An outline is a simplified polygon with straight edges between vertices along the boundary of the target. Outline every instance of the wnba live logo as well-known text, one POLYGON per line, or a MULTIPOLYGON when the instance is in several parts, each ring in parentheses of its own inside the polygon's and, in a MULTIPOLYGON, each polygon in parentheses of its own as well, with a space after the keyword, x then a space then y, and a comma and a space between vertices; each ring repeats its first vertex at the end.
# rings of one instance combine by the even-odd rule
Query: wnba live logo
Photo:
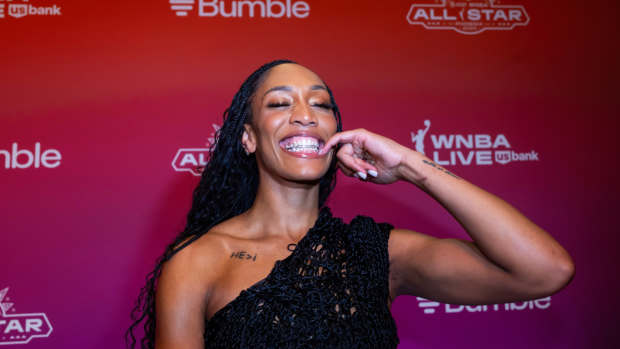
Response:
POLYGON ((431 120, 424 120, 424 128, 415 132, 411 132, 411 139, 417 151, 430 157, 438 164, 443 166, 448 165, 491 165, 495 162, 504 165, 511 162, 530 161, 539 161, 539 154, 533 150, 529 152, 521 153, 511 150, 511 146, 507 138, 504 134, 498 134, 494 136, 487 134, 431 134, 430 137, 433 148, 432 155, 425 147, 425 138, 430 128, 431 124, 431 120))
POLYGON ((51 333, 53 329, 45 313, 25 313, 21 314, 15 313, 14 305, 7 296, 9 288, 0 289, 0 345, 27 344, 34 338, 41 337, 48 337, 51 333))
POLYGON ((499 5, 500 1, 492 0, 470 1, 436 0, 434 1, 416 1, 412 4, 406 17, 408 22, 413 25, 420 25, 427 29, 452 30, 462 34, 478 34, 486 30, 511 30, 517 26, 526 26, 529 22, 529 17, 522 5, 499 5))
POLYGON ((216 124, 212 124, 214 131, 208 139, 207 147, 201 148, 179 148, 172 161, 172 166, 175 171, 180 172, 189 172, 196 176, 200 176, 205 166, 206 166, 210 148, 216 142, 216 135, 220 128, 220 126, 216 124))

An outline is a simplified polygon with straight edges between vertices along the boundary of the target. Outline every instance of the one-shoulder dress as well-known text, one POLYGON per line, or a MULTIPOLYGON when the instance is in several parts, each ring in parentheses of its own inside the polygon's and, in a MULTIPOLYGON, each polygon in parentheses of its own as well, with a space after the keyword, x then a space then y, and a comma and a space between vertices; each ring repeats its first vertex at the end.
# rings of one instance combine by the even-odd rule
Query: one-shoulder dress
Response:
POLYGON ((358 215, 347 225, 342 219, 333 217, 329 208, 325 206, 321 209, 314 225, 299 242, 291 254, 283 260, 277 261, 268 276, 240 293, 236 298, 214 314, 205 324, 205 348, 396 348, 399 341, 394 320, 389 309, 389 260, 387 244, 392 225, 385 223, 377 223, 370 217, 358 215))

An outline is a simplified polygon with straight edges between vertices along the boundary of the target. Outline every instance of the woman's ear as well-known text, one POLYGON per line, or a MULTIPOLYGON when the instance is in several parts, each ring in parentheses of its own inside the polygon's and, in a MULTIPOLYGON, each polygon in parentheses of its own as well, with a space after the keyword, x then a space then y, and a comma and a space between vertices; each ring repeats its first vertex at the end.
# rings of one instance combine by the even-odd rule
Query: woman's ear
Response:
POLYGON ((244 130, 241 141, 246 153, 246 155, 248 155, 255 152, 256 150, 256 135, 251 125, 246 123, 245 125, 244 123, 244 130))

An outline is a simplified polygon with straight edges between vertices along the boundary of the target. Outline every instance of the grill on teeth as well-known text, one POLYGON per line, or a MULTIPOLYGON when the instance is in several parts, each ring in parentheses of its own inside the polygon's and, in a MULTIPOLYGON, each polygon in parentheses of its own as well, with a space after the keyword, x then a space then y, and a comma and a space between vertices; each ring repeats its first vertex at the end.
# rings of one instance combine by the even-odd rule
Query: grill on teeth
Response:
POLYGON ((294 136, 286 141, 282 142, 285 150, 292 152, 307 151, 318 152, 320 145, 318 140, 312 137, 294 136))
POLYGON ((286 150, 296 152, 294 151, 309 150, 318 151, 318 145, 314 144, 301 144, 297 143, 295 144, 290 144, 286 145, 286 150))

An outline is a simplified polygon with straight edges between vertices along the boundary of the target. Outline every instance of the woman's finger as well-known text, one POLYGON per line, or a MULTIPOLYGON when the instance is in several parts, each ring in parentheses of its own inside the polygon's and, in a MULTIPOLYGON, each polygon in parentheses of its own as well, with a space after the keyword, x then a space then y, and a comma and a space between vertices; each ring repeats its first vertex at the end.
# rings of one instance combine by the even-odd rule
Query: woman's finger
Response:
MULTIPOLYGON (((354 177, 360 179, 364 179, 368 177, 362 172, 357 172, 351 169, 342 163, 343 162, 338 161, 337 165, 343 174, 344 174, 349 177, 354 177)), ((370 169, 368 172, 370 175, 372 172, 370 169)))
POLYGON ((348 148, 352 148, 350 144, 346 144, 338 153, 336 158, 352 171, 359 172, 360 177, 364 178, 368 171, 375 171, 370 173, 376 173, 377 169, 363 160, 359 158, 352 156, 352 151, 348 148))
POLYGON ((343 164, 342 162, 338 161, 337 164, 338 168, 342 171, 341 172, 347 176, 352 177, 354 176, 355 172, 343 164))
POLYGON ((326 153, 333 147, 340 143, 352 142, 355 137, 360 137, 363 131, 356 129, 358 130, 353 130, 340 132, 335 134, 327 141, 323 147, 319 152, 319 155, 322 155, 326 153))

